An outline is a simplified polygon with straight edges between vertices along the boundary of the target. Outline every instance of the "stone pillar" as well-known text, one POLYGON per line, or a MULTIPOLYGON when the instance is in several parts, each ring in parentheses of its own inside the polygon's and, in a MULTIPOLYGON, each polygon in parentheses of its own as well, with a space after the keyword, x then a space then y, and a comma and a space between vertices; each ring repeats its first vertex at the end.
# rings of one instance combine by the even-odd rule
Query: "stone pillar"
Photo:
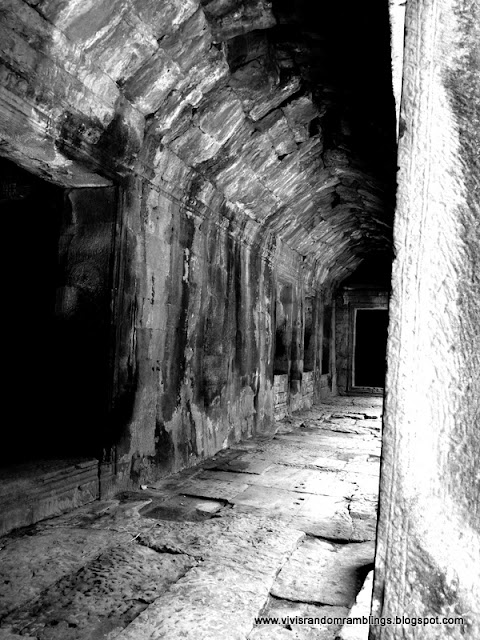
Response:
POLYGON ((302 395, 302 379, 303 375, 304 339, 303 332, 304 328, 303 295, 303 291, 296 289, 295 296, 292 306, 292 330, 290 374, 290 401, 292 410, 297 410, 303 408, 302 395))
POLYGON ((395 259, 393 273, 380 504, 373 611, 374 616, 394 616, 454 618, 463 616, 464 624, 375 626, 370 629, 371 640, 452 638, 477 640, 480 636, 480 416, 480 288, 479 265, 480 245, 480 85, 479 78, 480 6, 468 0, 411 0, 407 4, 405 58, 399 149, 399 183, 395 230, 395 259))
POLYGON ((276 374, 289 374, 290 370, 292 335, 293 313, 293 288, 292 284, 279 283, 276 304, 276 327, 275 350, 275 361, 274 366, 276 374))

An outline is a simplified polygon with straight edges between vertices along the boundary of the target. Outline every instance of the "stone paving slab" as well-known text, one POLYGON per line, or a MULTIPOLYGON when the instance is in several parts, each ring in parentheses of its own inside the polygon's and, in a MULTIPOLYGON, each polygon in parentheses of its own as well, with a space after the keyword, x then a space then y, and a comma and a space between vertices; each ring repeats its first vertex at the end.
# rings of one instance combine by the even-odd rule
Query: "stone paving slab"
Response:
POLYGON ((346 462, 358 460, 362 461, 367 460, 373 447, 367 448, 356 447, 352 444, 347 447, 341 447, 341 439, 326 438, 317 442, 310 442, 304 439, 295 441, 296 440, 287 436, 283 436, 262 445, 257 452, 262 459, 269 460, 273 463, 282 464, 293 464, 297 466, 313 465, 321 466, 316 462, 320 458, 337 458, 346 462))
POLYGON ((0 640, 152 640, 158 638, 208 640, 264 639, 333 640, 337 629, 327 626, 293 625, 289 628, 278 625, 254 626, 257 615, 282 611, 299 612, 331 610, 339 607, 319 605, 319 574, 326 580, 322 587, 330 600, 356 593, 352 577, 360 561, 361 541, 374 539, 378 486, 380 420, 364 416, 380 415, 380 402, 362 398, 358 404, 346 399, 288 417, 264 437, 243 441, 201 465, 167 478, 38 524, 27 531, 0 540, 0 606, 7 617, 0 624, 0 640), (306 539, 305 533, 333 540, 306 539), (316 543, 333 546, 324 548, 322 557, 316 543), (335 569, 326 560, 335 557, 335 569))
POLYGON ((344 468, 347 473, 371 475, 378 479, 380 472, 380 457, 372 455, 361 455, 359 456, 351 457, 347 462, 344 468))
POLYGON ((166 551, 185 554, 204 560, 217 560, 223 564, 238 563, 252 571, 256 570, 261 571, 265 563, 275 562, 275 558, 286 548, 293 550, 305 536, 303 532, 291 528, 282 523, 272 523, 271 519, 263 513, 256 517, 250 514, 238 514, 231 511, 220 518, 216 518, 199 523, 177 523, 160 521, 152 528, 139 535, 138 542, 160 552, 166 551))
POLYGON ((227 501, 232 501, 240 493, 246 490, 249 485, 246 481, 244 476, 221 477, 219 473, 215 475, 208 475, 204 472, 188 482, 182 484, 178 491, 181 494, 227 501))
MULTIPOLYGON (((379 474, 370 473, 355 473, 350 471, 345 474, 348 479, 357 486, 357 494, 367 497, 375 501, 378 498, 379 490, 379 474)), ((366 465, 368 469, 371 463, 367 463, 366 465)), ((378 466, 376 466, 377 470, 378 466)))
POLYGON ((14 608, 37 597, 43 590, 63 577, 78 570, 113 544, 121 544, 129 538, 128 534, 105 531, 96 531, 72 528, 40 531, 35 535, 2 538, 0 554, 0 585, 5 585, 0 590, 0 618, 4 617, 14 608))
MULTIPOLYGON (((282 489, 293 492, 344 497, 348 497, 354 494, 358 487, 354 482, 350 482, 344 474, 335 474, 318 469, 305 469, 280 465, 271 465, 264 473, 248 478, 248 485, 262 486, 282 489)), ((196 481, 200 488, 204 482, 218 482, 227 481, 240 484, 245 477, 241 474, 218 471, 207 471, 197 476, 196 481)), ((245 491, 246 487, 241 490, 245 491)))
POLYGON ((195 568, 182 580, 172 587, 171 591, 148 608, 136 618, 126 630, 114 637, 119 640, 155 640, 177 638, 184 640, 244 640, 252 627, 252 621, 268 595, 269 587, 262 581, 255 581, 254 576, 240 569, 235 570, 213 565, 207 567, 195 568))
MULTIPOLYGON (((162 638, 177 638, 197 640, 244 640, 252 628, 254 618, 261 609, 266 600, 279 568, 291 554, 303 537, 302 533, 282 526, 274 527, 251 517, 233 517, 223 521, 211 521, 196 529, 205 542, 196 549, 203 555, 203 562, 190 571, 142 613, 118 636, 118 640, 154 640, 162 638), (221 527, 222 531, 214 531, 214 527, 221 527)), ((159 543, 165 538, 154 529, 142 542, 154 546, 156 536, 159 543)))
POLYGON ((187 555, 160 554, 146 547, 131 543, 113 547, 90 562, 79 571, 65 576, 42 592, 41 596, 25 610, 17 609, 2 620, 2 624, 16 633, 31 635, 40 640, 89 640, 103 637, 114 630, 121 630, 173 583, 177 581, 197 562, 187 555))
POLYGON ((314 536, 343 540, 357 540, 348 508, 348 501, 339 497, 308 494, 297 494, 279 489, 252 485, 244 492, 240 494, 234 499, 235 509, 238 513, 267 514, 272 518, 314 536))
MULTIPOLYGON (((278 447, 268 450, 264 447, 257 451, 253 451, 242 455, 237 459, 239 463, 244 460, 248 461, 252 466, 258 465, 257 469, 262 469, 260 474, 273 465, 280 465, 301 468, 316 468, 334 471, 338 471, 344 469, 349 460, 355 460, 357 457, 366 463, 368 455, 364 454, 357 456, 353 453, 343 454, 343 460, 337 457, 338 452, 330 449, 328 452, 322 451, 322 456, 313 456, 309 455, 307 461, 297 460, 281 456, 282 447, 278 447)), ((215 469, 234 472, 234 469, 227 466, 221 468, 216 465, 212 466, 203 466, 205 470, 215 469)), ((249 482, 252 480, 247 478, 245 481, 249 482)))
POLYGON ((319 429, 316 433, 308 433, 294 432, 277 435, 266 445, 267 449, 274 448, 276 441, 284 442, 297 448, 315 448, 338 451, 370 453, 380 450, 380 443, 378 439, 371 435, 359 434, 354 434, 359 437, 354 438, 348 437, 352 434, 336 431, 323 429, 319 429))
POLYGON ((371 431, 366 429, 360 433, 355 432, 355 438, 350 437, 353 432, 345 431, 341 431, 328 424, 315 428, 302 428, 282 434, 276 434, 270 442, 281 441, 285 440, 291 442, 302 444, 310 443, 310 446, 327 446, 332 447, 336 450, 352 450, 361 449, 369 452, 380 447, 380 440, 371 431))
POLYGON ((205 469, 213 469, 223 471, 253 475, 258 475, 262 474, 272 465, 271 461, 259 458, 254 454, 246 453, 230 461, 226 461, 212 466, 205 467, 205 469))
POLYGON ((247 640, 275 640, 284 638, 288 640, 332 640, 341 627, 339 620, 348 615, 348 608, 339 606, 319 606, 308 604, 288 601, 270 597, 262 613, 262 617, 279 618, 279 624, 265 624, 256 626, 247 640), (298 622, 299 617, 303 619, 302 623, 298 622), (286 619, 291 620, 288 625, 286 619))
POLYGON ((322 540, 309 538, 297 548, 279 574, 271 592, 275 597, 294 601, 318 604, 338 605, 347 607, 351 607, 367 573, 374 561, 375 543, 371 542, 338 545, 322 540))
MULTIPOLYGON (((145 520, 139 513, 152 502, 152 496, 145 491, 140 491, 122 495, 118 498, 113 500, 100 501, 95 504, 95 508, 82 507, 74 511, 37 524, 33 530, 39 532, 75 528, 90 530, 100 530, 109 531, 113 534, 120 533, 127 536, 127 539, 137 533, 139 522, 145 520)), ((157 500, 161 502, 165 499, 161 497, 157 500)))

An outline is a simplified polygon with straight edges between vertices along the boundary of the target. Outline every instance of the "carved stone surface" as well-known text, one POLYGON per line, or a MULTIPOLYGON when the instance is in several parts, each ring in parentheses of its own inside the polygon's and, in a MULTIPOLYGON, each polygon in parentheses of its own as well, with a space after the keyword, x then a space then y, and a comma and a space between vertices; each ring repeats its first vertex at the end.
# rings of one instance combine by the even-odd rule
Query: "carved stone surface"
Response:
POLYGON ((478 510, 480 433, 478 426, 480 389, 478 336, 480 288, 477 273, 480 168, 475 150, 479 147, 480 87, 478 80, 478 45, 480 33, 477 10, 472 13, 470 3, 444 0, 436 3, 414 1, 407 4, 404 85, 400 123, 399 160, 400 168, 395 240, 397 257, 393 270, 394 299, 390 310, 392 339, 390 346, 382 469, 383 480, 380 500, 379 539, 375 576, 373 613, 377 616, 395 616, 400 605, 409 617, 439 617, 440 624, 426 624, 415 631, 407 624, 372 629, 372 638, 385 640, 402 637, 473 639, 480 636, 480 515, 478 510))

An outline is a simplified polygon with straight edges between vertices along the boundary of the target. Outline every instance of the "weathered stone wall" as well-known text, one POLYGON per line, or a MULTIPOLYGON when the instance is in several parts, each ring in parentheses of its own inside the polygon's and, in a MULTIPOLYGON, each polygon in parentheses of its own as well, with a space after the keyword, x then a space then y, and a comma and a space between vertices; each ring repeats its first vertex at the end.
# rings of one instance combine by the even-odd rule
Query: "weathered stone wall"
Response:
MULTIPOLYGON (((95 291, 112 290, 109 306, 96 320, 111 319, 110 340, 101 341, 102 362, 109 355, 111 385, 95 384, 110 412, 101 429, 101 488, 105 494, 116 483, 130 487, 151 476, 191 464, 233 441, 266 426, 274 415, 273 373, 278 370, 288 376, 288 410, 302 407, 319 384, 323 294, 358 265, 372 245, 383 251, 390 241, 393 132, 382 128, 394 114, 389 91, 376 95, 376 84, 352 109, 343 87, 318 74, 318 50, 325 37, 332 37, 326 22, 318 21, 316 3, 292 9, 278 2, 276 9, 261 0, 228 3, 127 0, 80 2, 73 0, 6 0, 2 5, 0 27, 0 153, 35 174, 67 190, 92 188, 92 198, 109 193, 118 205, 111 219, 92 205, 88 226, 72 234, 72 255, 65 247, 66 262, 82 261, 78 282, 64 283, 65 310, 69 297, 89 290, 90 266, 98 259, 102 282, 95 291), (389 148, 388 159, 379 161, 374 149, 389 148), (383 116, 372 127, 370 107, 383 116), (113 249, 107 269, 106 233, 113 249), (369 142, 367 152, 360 152, 365 135, 369 142), (83 233, 91 248, 81 248, 83 233), (285 25, 295 23, 294 38, 285 25), (308 369, 308 384, 303 385, 304 368, 308 369), (320 30, 311 38, 311 24, 320 30)), ((336 55, 327 66, 331 76, 350 82, 350 65, 336 55)), ((389 74, 388 59, 382 66, 381 74, 389 74)), ((95 351, 93 339, 84 352, 95 351)), ((357 30, 348 30, 348 44, 357 30)))
POLYGON ((478 4, 460 0, 412 0, 407 3, 405 62, 399 148, 399 183, 390 317, 391 321, 383 441, 380 504, 374 592, 374 614, 383 616, 436 617, 445 624, 378 626, 371 628, 371 638, 386 640, 405 638, 474 640, 480 636, 480 514, 479 509, 480 469, 480 357, 480 280, 478 276, 480 201, 479 133, 480 111, 479 59, 480 19, 478 4))
MULTIPOLYGON (((247 219, 241 228, 219 194, 187 172, 184 165, 167 153, 156 153, 157 162, 164 163, 161 182, 139 181, 130 185, 123 201, 123 229, 119 230, 123 249, 117 260, 117 337, 115 390, 113 394, 112 443, 116 444, 114 460, 104 467, 105 477, 113 473, 122 485, 137 484, 142 479, 188 466, 241 438, 267 427, 274 418, 274 363, 278 336, 275 331, 280 303, 290 316, 287 353, 283 357, 287 372, 285 402, 287 412, 311 403, 314 367, 303 390, 304 297, 304 268, 297 254, 281 244, 266 243, 257 232, 257 226, 247 219)), ((307 291, 317 307, 322 296, 312 288, 307 291)), ((311 324, 311 332, 318 333, 318 326, 311 324)))
POLYGON ((116 193, 114 187, 86 189, 73 189, 66 192, 59 236, 58 265, 55 317, 55 339, 49 355, 53 398, 51 420, 58 424, 57 444, 59 452, 73 455, 86 455, 100 457, 102 451, 108 444, 107 421, 111 383, 110 349, 111 343, 111 310, 112 266, 117 210, 116 193))
POLYGON ((244 435, 250 435, 263 421, 265 412, 271 415, 271 325, 272 283, 271 268, 257 247, 248 247, 221 225, 222 219, 206 220, 185 211, 178 204, 147 187, 141 215, 147 229, 139 235, 137 251, 144 255, 137 267, 145 271, 140 283, 138 306, 131 343, 136 352, 128 357, 134 360, 139 382, 133 421, 129 428, 131 440, 126 447, 127 461, 132 452, 139 457, 138 465, 150 461, 168 470, 191 464, 244 435))

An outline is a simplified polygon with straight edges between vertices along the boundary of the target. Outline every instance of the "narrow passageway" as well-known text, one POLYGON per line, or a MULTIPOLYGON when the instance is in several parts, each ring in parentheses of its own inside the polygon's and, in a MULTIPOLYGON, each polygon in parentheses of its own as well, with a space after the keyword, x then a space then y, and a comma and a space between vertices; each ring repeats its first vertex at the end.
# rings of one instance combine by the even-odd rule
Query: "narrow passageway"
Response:
POLYGON ((69 640, 94 639, 143 640, 160 638, 201 640, 334 639, 341 625, 328 619, 346 617, 373 562, 374 554, 381 434, 381 397, 340 397, 280 420, 269 434, 240 442, 196 467, 109 500, 97 502, 4 537, 0 554, 0 639, 69 640), (309 617, 321 619, 318 624, 308 624, 309 617))

